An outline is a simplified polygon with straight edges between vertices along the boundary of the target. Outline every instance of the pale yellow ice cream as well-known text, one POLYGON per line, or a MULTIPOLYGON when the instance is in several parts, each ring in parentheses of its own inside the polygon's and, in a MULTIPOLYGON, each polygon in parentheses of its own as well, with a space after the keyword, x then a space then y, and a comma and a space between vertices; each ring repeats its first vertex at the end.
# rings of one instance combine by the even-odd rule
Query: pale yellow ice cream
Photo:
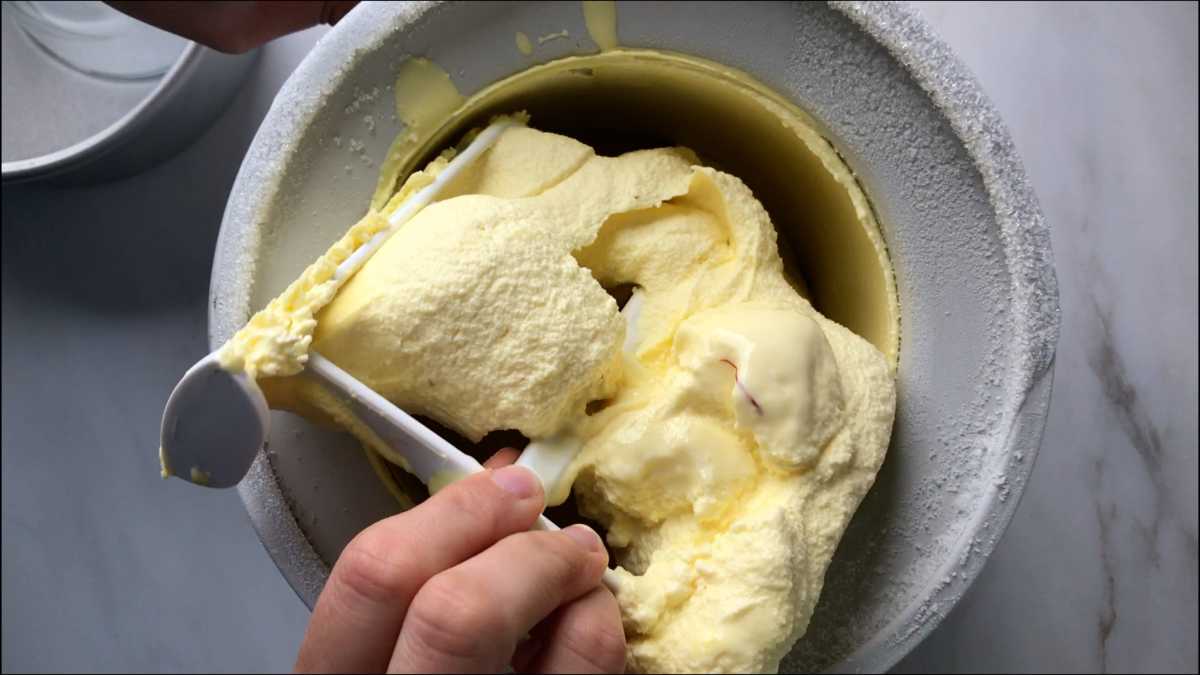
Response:
MULTIPOLYGON (((889 363, 872 345, 817 313, 785 278, 771 219, 739 179, 704 166, 686 149, 645 150, 610 159, 567 137, 513 127, 436 201, 410 220, 336 293, 328 292, 332 270, 391 210, 445 167, 446 155, 411 177, 381 213, 370 214, 223 349, 223 363, 265 376, 291 375, 301 370, 309 345, 409 412, 431 417, 475 440, 495 429, 516 429, 532 438, 573 436, 583 445, 568 474, 583 511, 603 524, 620 563, 620 594, 632 669, 655 672, 772 671, 806 628, 836 544, 884 458, 896 396, 889 363), (634 283, 642 305, 629 329, 605 288, 634 283)), ((266 389, 276 403, 302 400, 345 422, 337 408, 292 377, 266 389)))
POLYGON ((837 541, 883 460, 895 406, 891 371, 881 355, 864 341, 815 313, 799 297, 765 292, 693 314, 676 327, 670 354, 624 389, 614 403, 595 417, 599 430, 586 444, 575 485, 583 511, 607 525, 610 543, 623 548, 620 599, 629 639, 631 666, 646 672, 770 672, 806 629, 837 541))
POLYGON ((611 214, 651 208, 668 196, 686 191, 691 170, 689 161, 676 151, 648 151, 619 158, 596 157, 589 147, 570 139, 522 127, 505 132, 492 150, 450 186, 440 201, 424 209, 397 232, 343 288, 319 316, 313 346, 406 411, 434 418, 475 441, 494 429, 515 429, 531 437, 549 436, 583 415, 587 402, 613 395, 621 379, 620 347, 625 331, 616 303, 570 254, 592 241, 611 214), (641 189, 653 183, 661 186, 658 191, 641 189))

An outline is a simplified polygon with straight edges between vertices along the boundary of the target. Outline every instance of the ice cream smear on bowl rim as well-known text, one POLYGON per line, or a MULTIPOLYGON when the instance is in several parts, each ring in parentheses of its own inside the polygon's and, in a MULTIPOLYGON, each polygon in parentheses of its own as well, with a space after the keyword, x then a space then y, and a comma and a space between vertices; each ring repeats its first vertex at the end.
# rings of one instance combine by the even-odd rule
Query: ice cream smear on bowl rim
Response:
POLYGON ((573 493, 581 513, 604 526, 622 578, 618 593, 634 671, 772 671, 806 629, 837 543, 884 459, 896 404, 891 356, 816 310, 786 277, 771 218, 742 179, 707 165, 686 147, 662 147, 606 156, 567 136, 515 124, 431 203, 398 228, 335 293, 315 292, 357 245, 384 227, 388 217, 442 172, 457 151, 448 149, 392 189, 350 231, 218 352, 223 366, 255 377, 272 405, 346 427, 374 451, 400 465, 399 457, 302 372, 309 349, 317 351, 401 408, 437 421, 473 441, 501 428, 565 448, 560 479, 547 486, 552 504, 573 493), (634 285, 634 306, 624 314, 607 288, 634 285))

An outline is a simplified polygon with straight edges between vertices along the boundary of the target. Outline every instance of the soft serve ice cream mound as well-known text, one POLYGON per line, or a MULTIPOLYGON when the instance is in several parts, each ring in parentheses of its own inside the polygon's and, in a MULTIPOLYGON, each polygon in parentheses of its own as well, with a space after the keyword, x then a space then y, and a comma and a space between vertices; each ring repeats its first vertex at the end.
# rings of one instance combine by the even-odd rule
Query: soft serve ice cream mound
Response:
POLYGON ((516 429, 532 439, 574 438, 582 448, 561 483, 547 488, 555 504, 573 490, 581 512, 602 524, 616 553, 630 668, 650 672, 772 671, 806 629, 837 543, 884 459, 894 412, 895 394, 891 365, 873 345, 819 314, 785 277, 772 220, 739 178, 702 165, 687 148, 661 148, 604 158, 574 139, 514 125, 433 203, 409 220, 336 293, 330 280, 337 265, 385 223, 385 217, 445 168, 451 150, 410 176, 382 210, 370 213, 221 349, 222 364, 257 376, 273 405, 337 421, 387 457, 391 453, 300 373, 312 347, 410 413, 427 416, 476 441, 492 430, 516 429), (607 290, 624 284, 636 288, 624 315, 607 290))

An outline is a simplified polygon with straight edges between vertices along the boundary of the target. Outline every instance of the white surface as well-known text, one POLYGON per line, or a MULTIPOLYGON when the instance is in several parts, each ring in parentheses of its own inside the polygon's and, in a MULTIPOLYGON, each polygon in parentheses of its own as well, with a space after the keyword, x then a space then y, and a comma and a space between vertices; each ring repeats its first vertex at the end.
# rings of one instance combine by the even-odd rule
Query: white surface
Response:
POLYGON ((972 589, 946 621, 899 669, 904 671, 1197 670, 1197 5, 928 5, 918 7, 974 72, 1010 128, 1052 231, 1063 315, 1051 409, 1038 462, 1010 529, 972 589))
MULTIPOLYGON (((897 668, 901 670, 1197 670, 1197 11, 1195 5, 920 5, 934 27, 960 53, 1009 124, 1053 231, 1063 310, 1055 388, 1042 454, 1012 526, 974 587, 939 629, 897 668)), ((158 412, 177 375, 204 353, 204 306, 212 247, 224 200, 242 154, 273 93, 315 38, 315 30, 271 44, 233 107, 193 148, 144 176, 93 188, 5 187, 3 205, 3 669, 281 670, 289 667, 308 615, 262 553, 233 493, 217 493, 158 478, 154 457, 158 412), (179 518, 195 522, 194 537, 177 533, 179 518), (130 263, 149 252, 156 258, 138 268, 130 263), (138 289, 122 298, 109 295, 117 287, 138 289)))

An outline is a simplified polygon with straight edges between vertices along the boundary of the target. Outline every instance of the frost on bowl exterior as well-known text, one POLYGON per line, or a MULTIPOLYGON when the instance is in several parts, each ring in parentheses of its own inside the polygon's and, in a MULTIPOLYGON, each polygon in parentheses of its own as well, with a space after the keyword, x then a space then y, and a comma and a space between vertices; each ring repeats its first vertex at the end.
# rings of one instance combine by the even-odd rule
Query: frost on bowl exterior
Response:
MULTIPOLYGON (((810 630, 783 663, 783 670, 882 670, 891 666, 937 624, 975 577, 1011 517, 1036 454, 1049 397, 1058 320, 1057 294, 1046 228, 1006 131, 972 79, 918 18, 892 5, 709 5, 702 8, 633 3, 617 5, 620 44, 696 55, 748 72, 809 112, 855 172, 873 201, 895 269, 902 319, 897 418, 887 462, 852 523, 834 559, 810 630)), ((210 341, 214 348, 360 215, 370 199, 377 166, 392 136, 390 84, 395 63, 413 53, 429 57, 450 72, 465 95, 535 63, 593 50, 578 3, 365 6, 355 10, 317 46, 281 91, 245 159, 229 202, 215 260, 211 294, 210 341), (568 35, 526 56, 513 45, 514 33, 546 34, 566 28, 568 35), (372 135, 363 124, 367 116, 381 123, 372 135)), ((311 606, 327 574, 329 562, 356 530, 394 510, 394 502, 375 478, 356 443, 282 413, 276 415, 270 443, 239 490, 264 544, 298 594, 311 606)))

